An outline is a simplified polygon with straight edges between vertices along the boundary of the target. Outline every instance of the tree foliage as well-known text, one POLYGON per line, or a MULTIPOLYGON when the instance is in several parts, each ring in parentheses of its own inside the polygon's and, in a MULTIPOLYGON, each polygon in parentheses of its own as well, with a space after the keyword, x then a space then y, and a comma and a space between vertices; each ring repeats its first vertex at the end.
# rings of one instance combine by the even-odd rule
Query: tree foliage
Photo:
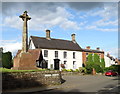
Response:
POLYGON ((87 69, 87 73, 92 73, 92 69, 94 68, 95 69, 97 73, 103 73, 103 70, 105 66, 104 58, 103 60, 102 58, 100 62, 100 58, 98 54, 93 54, 95 55, 89 54, 87 58, 88 58, 88 62, 87 60, 85 68, 87 69))
POLYGON ((2 66, 3 68, 7 68, 10 69, 13 65, 12 60, 12 56, 11 52, 5 52, 7 53, 2 53, 2 66))

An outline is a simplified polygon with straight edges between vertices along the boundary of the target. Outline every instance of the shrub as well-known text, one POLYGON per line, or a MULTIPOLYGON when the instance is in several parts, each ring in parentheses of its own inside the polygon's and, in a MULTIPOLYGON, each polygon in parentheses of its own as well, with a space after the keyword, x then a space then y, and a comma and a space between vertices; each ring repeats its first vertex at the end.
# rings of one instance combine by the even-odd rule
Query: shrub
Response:
POLYGON ((7 53, 2 53, 2 66, 3 68, 7 68, 10 69, 13 65, 12 60, 12 56, 11 52, 5 52, 7 53))
POLYGON ((86 73, 86 68, 84 67, 80 67, 79 70, 80 73, 86 73))
POLYGON ((113 72, 118 72, 119 75, 120 73, 120 65, 112 65, 112 66, 104 68, 104 72, 106 72, 110 70, 115 71, 113 72))
POLYGON ((79 69, 76 69, 75 72, 80 72, 79 69))
POLYGON ((99 73, 103 73, 103 69, 99 66, 101 65, 95 64, 94 63, 93 68, 95 68, 96 72, 99 73))
POLYGON ((62 69, 62 71, 68 71, 66 69, 62 69))
POLYGON ((88 74, 91 74, 92 72, 92 70, 93 66, 89 64, 85 66, 86 70, 87 75, 88 74))
POLYGON ((67 72, 73 72, 73 70, 72 69, 68 69, 67 72))

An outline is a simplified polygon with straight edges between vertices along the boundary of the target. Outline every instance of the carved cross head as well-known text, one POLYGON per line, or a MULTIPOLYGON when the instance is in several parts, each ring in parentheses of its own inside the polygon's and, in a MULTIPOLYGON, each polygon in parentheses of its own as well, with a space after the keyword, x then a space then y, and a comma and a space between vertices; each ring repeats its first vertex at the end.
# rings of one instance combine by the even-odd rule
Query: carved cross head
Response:
POLYGON ((22 18, 23 22, 25 18, 27 21, 31 19, 32 18, 27 15, 27 11, 25 11, 22 16, 21 14, 19 17, 22 18))

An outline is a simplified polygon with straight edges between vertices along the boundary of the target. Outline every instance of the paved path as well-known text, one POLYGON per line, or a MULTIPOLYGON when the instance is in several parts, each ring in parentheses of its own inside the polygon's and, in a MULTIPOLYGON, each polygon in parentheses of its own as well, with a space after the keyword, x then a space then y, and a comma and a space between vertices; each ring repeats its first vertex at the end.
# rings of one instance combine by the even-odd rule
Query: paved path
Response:
MULTIPOLYGON (((114 92, 112 91, 116 92, 111 94, 120 94, 118 92, 118 87, 120 87, 118 84, 118 77, 108 77, 101 75, 94 75, 96 76, 90 75, 83 75, 85 76, 79 75, 70 75, 68 76, 63 76, 63 79, 66 80, 62 85, 58 85, 42 88, 41 87, 28 89, 21 90, 17 90, 15 91, 14 89, 14 92, 29 92, 31 94, 47 94, 51 92, 96 92, 98 92, 94 94, 104 94, 103 92, 114 92)), ((104 93, 107 94, 108 94, 108 93, 104 93)), ((58 94, 60 93, 56 93, 58 94)), ((83 94, 85 93, 81 93, 83 94)), ((110 94, 112 93, 109 93, 110 94)))

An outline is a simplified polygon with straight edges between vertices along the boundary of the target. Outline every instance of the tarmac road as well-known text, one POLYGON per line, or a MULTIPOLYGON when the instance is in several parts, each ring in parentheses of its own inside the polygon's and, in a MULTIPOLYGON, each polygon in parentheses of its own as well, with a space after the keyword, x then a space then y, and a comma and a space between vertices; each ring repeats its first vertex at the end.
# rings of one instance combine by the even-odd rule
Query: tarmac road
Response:
POLYGON ((85 76, 77 75, 71 75, 67 76, 63 76, 63 79, 67 80, 61 85, 59 85, 52 89, 41 91, 34 92, 31 94, 49 94, 51 92, 53 94, 55 92, 56 94, 60 94, 60 92, 68 92, 66 93, 75 92, 79 92, 81 94, 87 94, 85 93, 89 94, 91 92, 93 94, 120 94, 119 92, 120 92, 119 90, 120 88, 118 81, 119 80, 118 77, 109 77, 102 75, 94 75, 96 76, 90 75, 83 75, 85 76))

